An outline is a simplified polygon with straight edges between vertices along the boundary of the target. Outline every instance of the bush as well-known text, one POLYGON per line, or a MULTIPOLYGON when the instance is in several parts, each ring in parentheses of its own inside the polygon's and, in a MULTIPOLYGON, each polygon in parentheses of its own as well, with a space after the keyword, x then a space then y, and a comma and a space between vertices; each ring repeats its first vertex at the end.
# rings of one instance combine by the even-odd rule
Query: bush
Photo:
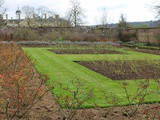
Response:
POLYGON ((74 33, 70 33, 68 39, 71 41, 81 41, 94 42, 99 41, 99 39, 96 35, 87 33, 80 33, 76 32, 74 33))
POLYGON ((16 45, 12 44, 7 45, 1 44, 0 45, 0 75, 2 76, 0 79, 0 113, 4 113, 6 116, 7 120, 14 119, 12 118, 19 119, 28 117, 28 115, 31 109, 45 94, 47 92, 45 87, 45 83, 47 79, 45 76, 39 75, 39 78, 35 76, 36 72, 34 68, 33 67, 33 63, 31 63, 29 59, 24 53, 22 49, 16 45))
POLYGON ((34 30, 32 30, 28 28, 18 28, 20 29, 16 28, 4 28, 0 30, 0 36, 1 40, 6 41, 16 41, 14 40, 19 41, 20 41, 24 40, 22 41, 26 40, 24 41, 28 40, 26 41, 31 40, 35 40, 39 38, 38 33, 34 30))
POLYGON ((121 33, 120 32, 119 39, 123 42, 135 41, 138 40, 137 35, 136 33, 132 32, 125 31, 121 33))
POLYGON ((12 39, 13 41, 15 34, 16 36, 17 30, 12 29, 14 28, 2 28, 0 31, 0 39, 4 41, 12 41, 12 39))
POLYGON ((84 36, 84 41, 92 42, 99 41, 99 39, 95 34, 91 34, 85 33, 84 36))
POLYGON ((15 39, 19 39, 20 41, 25 40, 35 40, 39 38, 38 33, 34 30, 32 30, 28 28, 20 28, 16 34, 15 39))
POLYGON ((73 33, 69 33, 68 39, 71 41, 83 41, 84 39, 84 37, 82 33, 75 32, 73 33))

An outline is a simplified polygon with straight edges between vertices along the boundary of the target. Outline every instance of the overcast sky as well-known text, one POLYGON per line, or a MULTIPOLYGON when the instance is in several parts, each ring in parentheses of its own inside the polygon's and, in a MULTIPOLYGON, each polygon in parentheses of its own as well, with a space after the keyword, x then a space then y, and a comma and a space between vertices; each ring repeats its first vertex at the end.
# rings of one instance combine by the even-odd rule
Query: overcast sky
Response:
MULTIPOLYGON (((153 20, 155 19, 155 15, 151 9, 151 5, 155 4, 156 2, 160 2, 160 0, 79 0, 80 4, 81 2, 81 7, 85 9, 85 13, 86 17, 85 20, 86 24, 90 25, 93 24, 98 24, 99 22, 98 18, 99 18, 100 11, 102 8, 106 8, 108 16, 108 20, 111 24, 112 23, 118 22, 120 15, 122 12, 126 17, 127 21, 148 21, 153 20)), ((20 8, 25 5, 29 5, 35 7, 42 6, 42 5, 47 7, 52 10, 58 14, 62 17, 64 17, 68 8, 70 7, 70 0, 5 0, 8 9, 7 13, 9 14, 9 18, 13 17, 14 19, 15 17, 15 12, 17 8, 18 5, 20 8)))

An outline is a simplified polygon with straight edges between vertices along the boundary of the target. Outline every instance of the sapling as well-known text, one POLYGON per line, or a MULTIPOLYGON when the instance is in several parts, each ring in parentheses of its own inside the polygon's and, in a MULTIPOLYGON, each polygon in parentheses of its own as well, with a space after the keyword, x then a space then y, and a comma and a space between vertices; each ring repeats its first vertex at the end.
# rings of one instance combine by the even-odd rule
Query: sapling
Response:
MULTIPOLYGON (((127 103, 128 101, 128 105, 129 111, 124 107, 122 108, 126 111, 125 112, 129 118, 130 118, 137 113, 139 109, 141 104, 145 102, 145 98, 149 95, 148 87, 149 89, 150 84, 148 79, 147 79, 143 82, 138 83, 138 85, 136 89, 135 95, 134 96, 130 94, 128 90, 129 84, 130 83, 124 82, 123 82, 122 86, 125 92, 127 103)), ((136 82, 135 83, 136 85, 136 82)))
POLYGON ((59 108, 60 112, 65 116, 63 117, 67 120, 69 120, 73 119, 74 115, 75 115, 76 111, 77 110, 81 108, 83 108, 83 104, 89 100, 93 97, 93 88, 89 88, 91 87, 85 85, 85 84, 78 80, 76 82, 72 81, 72 85, 74 86, 74 89, 71 89, 67 86, 63 86, 62 84, 58 83, 59 86, 61 90, 62 90, 69 94, 64 95, 66 96, 60 95, 57 96, 55 95, 56 100, 58 101, 62 101, 64 102, 60 102, 62 103, 58 105, 61 107, 59 108), (68 115, 67 113, 66 115, 63 108, 65 108, 66 106, 69 111, 68 115))

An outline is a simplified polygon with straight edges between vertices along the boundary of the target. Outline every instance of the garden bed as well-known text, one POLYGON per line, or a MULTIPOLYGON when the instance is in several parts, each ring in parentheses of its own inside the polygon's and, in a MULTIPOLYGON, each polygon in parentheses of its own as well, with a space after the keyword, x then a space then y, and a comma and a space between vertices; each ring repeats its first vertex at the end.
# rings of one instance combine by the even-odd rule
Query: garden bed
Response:
POLYGON ((153 54, 160 55, 160 50, 155 50, 143 49, 138 49, 136 50, 135 48, 135 51, 146 53, 153 54))
POLYGON ((109 78, 113 80, 124 80, 139 79, 160 78, 160 61, 153 61, 147 60, 149 61, 140 60, 134 61, 136 60, 128 61, 130 60, 122 61, 119 60, 115 61, 82 61, 78 62, 79 64, 88 68, 109 78))
MULTIPOLYGON (((145 89, 153 92, 146 98, 144 103, 155 103, 153 104, 143 104, 145 105, 136 104, 131 107, 131 105, 127 106, 116 107, 115 102, 117 103, 119 100, 125 101, 128 97, 124 95, 123 88, 118 85, 122 82, 115 82, 100 76, 89 70, 77 64, 73 63, 74 59, 66 59, 66 55, 65 56, 53 54, 47 50, 49 48, 24 48, 25 52, 26 50, 29 55, 32 55, 32 58, 36 60, 37 70, 44 74, 48 74, 51 83, 54 81, 59 84, 62 88, 66 88, 70 92, 74 92, 68 95, 66 91, 61 91, 61 88, 55 88, 56 90, 52 93, 60 99, 59 104, 55 101, 58 101, 53 97, 51 93, 47 94, 33 109, 33 112, 31 112, 31 119, 46 120, 59 120, 66 119, 66 115, 65 117, 64 114, 69 115, 70 113, 70 109, 64 109, 66 108, 59 109, 59 105, 66 105, 60 101, 65 101, 69 99, 74 97, 76 89, 71 83, 72 80, 75 80, 75 75, 82 83, 86 84, 95 90, 93 99, 91 102, 87 101, 84 105, 84 109, 80 109, 76 110, 72 120, 104 120, 117 119, 121 120, 128 119, 159 119, 159 109, 160 111, 159 97, 157 98, 158 93, 158 89, 154 82, 150 82, 150 89, 145 89), (108 90, 113 91, 116 97, 112 96, 108 90), (107 105, 105 104, 110 104, 114 107, 105 108, 107 105), (136 109, 137 111, 131 116, 133 117, 127 116, 132 114, 136 109), (104 95, 104 91, 107 91, 108 95, 104 95), (94 105, 93 106, 89 106, 92 101, 94 105), (103 106, 104 108, 99 108, 103 106), (60 111, 63 110, 63 113, 60 111), (120 98, 124 98, 123 100, 120 98), (117 100, 118 98, 118 101, 114 101, 117 100)), ((131 95, 131 101, 133 105, 132 99, 139 93, 135 90, 140 88, 132 82, 134 81, 128 81, 124 83, 130 83, 127 87, 129 91, 129 95, 131 95), (136 95, 134 95, 134 90, 136 91, 136 95)), ((134 56, 139 57, 133 54, 129 59, 133 60, 134 56)), ((80 62, 81 55, 80 54, 79 59, 77 58, 75 59, 80 62)), ((111 60, 117 59, 119 55, 112 55, 117 57, 111 60)), ((80 92, 85 96, 87 92, 80 92)), ((75 55, 67 55, 71 57, 75 55)), ((119 103, 119 105, 123 105, 123 103, 119 103)), ((159 85, 159 80, 156 85, 159 85)), ((134 102, 139 100, 137 98, 134 102)), ((84 98, 81 95, 80 98, 84 98)), ((141 56, 138 58, 143 58, 141 56)), ((89 60, 88 58, 84 60, 89 60)), ((143 97, 143 93, 142 95, 141 99, 143 97)), ((145 53, 143 57, 146 55, 145 53)), ((156 62, 158 65, 160 64, 156 62)), ((152 64, 155 65, 155 63, 152 64)), ((86 54, 84 57, 85 58, 86 54)), ((135 61, 138 62, 140 61, 135 61)), ((85 90, 87 89, 82 89, 85 90)))
MULTIPOLYGON (((41 75, 33 66, 29 59, 24 53, 21 48, 13 44, 10 45, 1 45, 0 49, 1 53, 0 55, 1 59, 1 65, 0 63, 1 73, 3 77, 0 78, 4 80, 0 82, 1 90, 0 93, 2 94, 0 98, 5 97, 5 102, 0 99, 0 119, 5 119, 13 114, 13 116, 16 115, 15 119, 12 120, 24 119, 37 120, 66 120, 67 118, 72 112, 70 109, 61 108, 59 103, 57 103, 57 99, 55 98, 55 94, 48 91, 45 95, 45 91, 49 89, 45 86, 46 80, 43 82, 43 87, 41 82, 42 78, 46 79, 45 76, 41 75), (26 112, 23 110, 28 110, 27 105, 33 104, 33 99, 36 97, 36 101, 33 107, 29 108, 30 112, 25 116, 18 116, 21 115, 16 113, 26 112), (3 105, 5 107, 7 102, 9 105, 9 116, 6 116, 5 113, 7 109, 3 109, 3 105), (40 89, 40 92, 37 92, 37 88, 40 89), (39 101, 37 101, 38 97, 40 97, 39 101), (19 109, 21 111, 14 112, 19 109), (36 92, 38 94, 39 95, 35 96, 36 92), (41 96, 40 94, 44 94, 44 96, 41 96), (16 102, 20 100, 20 103, 16 102), (19 91, 21 92, 16 92, 19 91)), ((137 105, 131 107, 127 106, 118 107, 114 106, 109 108, 99 108, 95 105, 96 108, 84 109, 80 109, 76 110, 73 116, 73 120, 100 120, 109 119, 107 120, 113 119, 117 120, 117 119, 121 120, 126 119, 159 119, 159 113, 160 107, 159 103, 155 104, 148 104, 141 105, 137 107, 137 105), (130 117, 129 115, 133 114, 133 109, 137 111, 130 117)), ((52 64, 47 66, 49 67, 55 62, 47 62, 52 64)), ((153 65, 159 65, 156 61, 153 65)), ((67 100, 70 97, 66 97, 67 100)), ((59 64, 56 66, 60 67, 59 64)), ((66 79, 67 74, 64 78, 66 79)), ((74 90, 74 95, 76 93, 74 90)), ((42 61, 40 58, 40 62, 42 61)), ((70 83, 69 81, 69 85, 71 85, 70 83)), ((40 54, 43 53, 39 52, 40 54)), ((48 58, 51 60, 53 59, 48 58)), ((36 54, 37 56, 37 51, 36 54)), ((54 69, 49 69, 52 70, 54 69)), ((86 93, 81 93, 84 94, 86 93)))
MULTIPOLYGON (((160 104, 156 103, 158 104, 148 104, 140 105, 138 111, 131 117, 127 116, 126 112, 122 112, 125 110, 128 112, 130 112, 131 111, 129 107, 125 106, 126 107, 122 107, 104 108, 100 108, 84 109, 76 110, 74 117, 73 115, 73 120, 125 120, 131 120, 129 119, 137 120, 142 119, 140 120, 153 119, 159 119, 159 116, 160 104)), ((41 102, 35 107, 31 117, 30 116, 30 120, 64 120, 67 118, 55 108, 58 106, 55 107, 50 105, 52 103, 50 102, 54 102, 54 99, 48 96, 45 98, 51 98, 49 99, 42 99, 45 100, 41 102), (47 105, 48 106, 43 106, 43 105, 47 105), (45 102, 46 104, 42 103, 45 102), (51 101, 47 101, 50 100, 52 100, 51 101)), ((68 110, 66 109, 64 109, 65 114, 69 114, 68 110)), ((136 107, 137 106, 132 106, 135 111, 136 107)))
POLYGON ((55 50, 50 50, 53 52, 57 54, 122 54, 124 53, 119 51, 107 49, 53 49, 55 50))

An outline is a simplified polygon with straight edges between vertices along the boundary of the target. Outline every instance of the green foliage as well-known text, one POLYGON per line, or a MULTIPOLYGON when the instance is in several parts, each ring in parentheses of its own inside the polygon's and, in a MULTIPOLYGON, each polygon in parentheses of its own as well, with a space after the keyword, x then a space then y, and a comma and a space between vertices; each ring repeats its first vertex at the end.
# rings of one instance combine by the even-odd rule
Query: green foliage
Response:
POLYGON ((0 18, 0 28, 6 24, 4 20, 0 18))
POLYGON ((130 41, 131 38, 136 38, 137 37, 136 33, 132 33, 126 30, 129 28, 129 25, 126 20, 123 14, 121 14, 119 23, 118 24, 119 38, 122 42, 126 42, 130 41))
POLYGON ((60 42, 63 41, 63 37, 61 36, 59 36, 56 40, 56 42, 60 42))
POLYGON ((17 39, 26 40, 34 40, 39 38, 39 37, 36 31, 34 30, 33 30, 26 28, 20 28, 18 31, 17 36, 16 34, 16 39, 19 38, 17 39))
POLYGON ((132 32, 126 31, 120 31, 119 38, 122 42, 128 42, 133 40, 137 40, 138 39, 137 34, 132 32))
POLYGON ((129 26, 129 25, 126 20, 126 19, 123 14, 121 14, 120 19, 118 25, 118 29, 123 30, 127 29, 129 26))

